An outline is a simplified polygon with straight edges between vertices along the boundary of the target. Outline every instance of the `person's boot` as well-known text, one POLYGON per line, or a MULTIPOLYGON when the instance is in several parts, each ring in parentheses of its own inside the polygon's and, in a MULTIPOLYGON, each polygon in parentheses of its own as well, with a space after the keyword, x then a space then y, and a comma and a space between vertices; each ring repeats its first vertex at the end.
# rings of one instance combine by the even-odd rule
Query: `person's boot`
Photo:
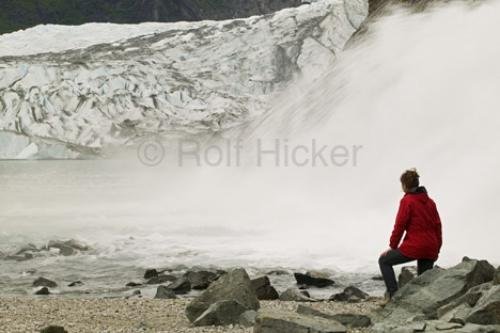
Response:
POLYGON ((390 293, 387 290, 384 295, 384 299, 381 304, 382 307, 384 307, 389 303, 390 303, 392 298, 390 293))

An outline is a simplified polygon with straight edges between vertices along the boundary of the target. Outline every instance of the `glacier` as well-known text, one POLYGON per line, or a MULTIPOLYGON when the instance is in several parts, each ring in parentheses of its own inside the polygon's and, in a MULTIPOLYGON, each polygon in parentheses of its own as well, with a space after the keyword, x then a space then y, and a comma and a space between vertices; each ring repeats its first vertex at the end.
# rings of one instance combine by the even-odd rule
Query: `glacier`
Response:
POLYGON ((136 25, 88 24, 81 26, 40 26, 0 37, 0 159, 75 158, 98 156, 109 147, 135 145, 142 138, 149 135, 216 133, 244 124, 266 113, 274 96, 301 77, 316 78, 333 63, 350 38, 358 29, 368 15, 368 0, 323 0, 266 15, 234 20, 143 24, 136 25))

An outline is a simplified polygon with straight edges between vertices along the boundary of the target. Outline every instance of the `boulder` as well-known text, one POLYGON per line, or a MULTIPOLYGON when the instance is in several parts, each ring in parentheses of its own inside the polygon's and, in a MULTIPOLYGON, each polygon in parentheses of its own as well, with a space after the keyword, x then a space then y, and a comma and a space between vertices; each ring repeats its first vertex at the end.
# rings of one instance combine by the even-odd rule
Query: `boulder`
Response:
POLYGON ((240 316, 248 309, 242 305, 238 302, 234 300, 222 300, 224 301, 219 301, 210 305, 207 310, 202 313, 193 323, 194 326, 203 326, 224 325, 237 324, 240 320, 240 316))
POLYGON ((307 302, 313 302, 317 300, 312 299, 309 294, 305 291, 299 290, 299 289, 295 287, 290 287, 292 288, 289 288, 280 295, 279 299, 282 301, 286 301, 307 302))
POLYGON ((161 284, 167 282, 173 282, 177 280, 178 279, 176 276, 167 274, 159 274, 158 276, 154 277, 153 277, 146 282, 146 284, 161 284))
POLYGON ((293 273, 298 285, 307 286, 312 286, 321 288, 330 286, 336 283, 329 278, 329 274, 323 272, 309 271, 304 274, 302 273, 293 273))
POLYGON ((271 285, 269 278, 267 276, 264 276, 251 280, 252 287, 254 290, 259 300, 274 300, 279 299, 279 295, 275 288, 271 285))
POLYGON ((214 272, 205 270, 192 270, 194 271, 189 271, 184 274, 184 277, 188 280, 190 284, 192 289, 197 290, 203 290, 207 288, 214 281, 218 279, 220 275, 214 272))
POLYGON ((84 285, 85 284, 81 281, 76 281, 74 282, 73 282, 69 284, 68 283, 68 287, 76 287, 84 285))
POLYGON ((35 292, 35 295, 49 295, 50 293, 49 289, 47 287, 43 287, 41 288, 35 292))
POLYGON ((257 317, 253 333, 336 333, 347 332, 347 328, 340 323, 333 320, 317 317, 313 317, 292 312, 276 311, 260 311, 257 317))
POLYGON ((233 269, 220 277, 219 279, 215 281, 199 296, 190 302, 186 308, 186 314, 188 319, 193 322, 198 318, 213 304, 222 301, 234 301, 240 304, 247 310, 258 310, 260 305, 256 295, 251 285, 250 279, 247 273, 244 269, 233 269))
POLYGON ((52 325, 50 326, 49 326, 40 330, 40 333, 69 333, 63 328, 65 327, 52 325))
POLYGON ((330 297, 330 300, 336 301, 349 302, 358 302, 367 298, 369 295, 358 288, 353 286, 348 286, 350 287, 345 288, 343 292, 341 293, 335 294, 330 297))
POLYGON ((189 281, 184 277, 180 278, 168 285, 168 289, 172 290, 175 294, 184 294, 188 293, 191 289, 191 285, 189 281))
POLYGON ((438 318, 437 310, 444 305, 452 302, 462 296, 470 289, 475 286, 492 280, 495 270, 487 261, 473 260, 465 258, 461 263, 448 269, 435 268, 427 271, 409 282, 395 294, 391 302, 387 304, 384 308, 376 313, 378 316, 377 320, 393 323, 400 323, 415 315, 423 315, 429 319, 438 318))
POLYGON ((363 327, 367 327, 371 325, 371 321, 370 317, 364 315, 344 313, 338 314, 326 313, 315 309, 311 307, 299 304, 297 308, 297 313, 310 316, 323 318, 336 321, 348 327, 355 328, 363 327))
POLYGON ((32 283, 33 287, 46 287, 53 288, 57 287, 57 283, 43 277, 39 277, 32 283))
POLYGON ((159 286, 158 286, 156 294, 154 298, 157 299, 176 299, 177 297, 174 291, 165 286, 161 285, 159 286))
POLYGON ((157 270, 155 269, 147 269, 144 274, 144 279, 149 279, 153 278, 158 277, 159 274, 157 270))
POLYGON ((493 282, 494 284, 499 285, 500 285, 500 266, 498 266, 496 270, 495 275, 493 282))
POLYGON ((470 312, 466 319, 466 322, 477 324, 486 325, 500 325, 500 285, 494 285, 487 291, 485 291, 484 295, 480 298, 470 312))
POLYGON ((414 278, 417 276, 417 267, 415 266, 406 266, 402 268, 398 278, 398 284, 399 288, 401 288, 414 278))

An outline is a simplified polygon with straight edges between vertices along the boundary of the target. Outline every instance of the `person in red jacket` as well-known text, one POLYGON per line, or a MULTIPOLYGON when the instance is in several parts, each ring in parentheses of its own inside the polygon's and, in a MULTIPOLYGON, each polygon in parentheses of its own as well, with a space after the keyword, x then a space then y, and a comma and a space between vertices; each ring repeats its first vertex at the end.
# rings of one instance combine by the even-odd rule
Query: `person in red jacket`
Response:
POLYGON ((390 240, 390 249, 381 254, 379 261, 380 268, 387 290, 387 296, 391 299, 398 289, 398 287, 393 267, 392 266, 417 260, 417 270, 419 275, 428 270, 433 268, 434 264, 438 257, 442 244, 442 230, 440 218, 435 202, 428 196, 426 188, 419 185, 419 175, 414 168, 403 173, 400 178, 403 190, 405 193, 401 200, 394 227, 390 240), (401 244, 400 242, 405 232, 405 235, 401 244))

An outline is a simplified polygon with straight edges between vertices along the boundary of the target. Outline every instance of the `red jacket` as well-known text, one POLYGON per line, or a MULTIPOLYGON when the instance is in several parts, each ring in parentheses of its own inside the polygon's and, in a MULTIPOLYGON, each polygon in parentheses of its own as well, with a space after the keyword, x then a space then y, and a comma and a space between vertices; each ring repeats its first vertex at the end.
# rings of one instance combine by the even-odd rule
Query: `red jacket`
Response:
POLYGON ((390 240, 390 248, 397 249, 404 232, 406 233, 402 243, 399 247, 399 251, 405 256, 415 259, 428 259, 437 260, 442 244, 442 234, 440 218, 434 201, 427 195, 427 191, 424 187, 420 187, 414 192, 406 193, 400 202, 400 206, 398 211, 394 228, 390 240))

